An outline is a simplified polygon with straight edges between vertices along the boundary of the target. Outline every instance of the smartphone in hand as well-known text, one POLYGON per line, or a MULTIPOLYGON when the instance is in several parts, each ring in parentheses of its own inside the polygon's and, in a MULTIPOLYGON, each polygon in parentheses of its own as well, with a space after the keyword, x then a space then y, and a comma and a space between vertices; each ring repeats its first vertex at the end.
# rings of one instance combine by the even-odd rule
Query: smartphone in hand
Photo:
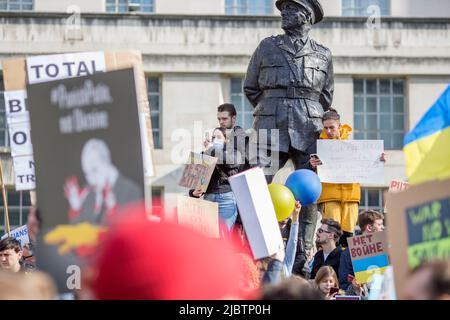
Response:
POLYGON ((337 287, 332 287, 331 286, 329 295, 331 296, 339 292, 339 288, 337 287))

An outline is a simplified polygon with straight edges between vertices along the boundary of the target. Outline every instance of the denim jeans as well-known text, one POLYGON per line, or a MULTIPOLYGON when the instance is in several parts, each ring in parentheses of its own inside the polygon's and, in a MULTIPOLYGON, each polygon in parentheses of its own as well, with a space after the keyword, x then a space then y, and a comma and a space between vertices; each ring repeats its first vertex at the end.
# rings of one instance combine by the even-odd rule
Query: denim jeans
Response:
POLYGON ((236 201, 233 192, 228 192, 224 193, 211 193, 205 194, 204 199, 205 200, 218 203, 218 207, 220 222, 220 231, 221 237, 226 236, 230 232, 234 225, 238 214, 236 201))

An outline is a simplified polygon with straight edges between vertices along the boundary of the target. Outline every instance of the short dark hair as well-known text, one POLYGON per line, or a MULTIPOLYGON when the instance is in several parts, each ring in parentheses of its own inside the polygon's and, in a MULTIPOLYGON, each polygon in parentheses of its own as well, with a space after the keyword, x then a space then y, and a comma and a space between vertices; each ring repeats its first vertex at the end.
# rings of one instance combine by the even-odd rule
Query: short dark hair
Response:
POLYGON ((14 238, 8 237, 0 241, 0 252, 11 249, 13 249, 16 253, 22 250, 21 244, 19 240, 18 240, 14 238))
POLYGON ((236 110, 234 105, 230 103, 225 103, 220 105, 219 105, 217 109, 218 112, 223 112, 227 111, 231 117, 236 116, 236 110))
POLYGON ((358 217, 358 225, 362 231, 360 232, 364 232, 366 227, 369 225, 373 225, 374 224, 376 220, 384 220, 384 215, 381 213, 377 211, 373 210, 368 210, 361 212, 359 216, 358 217))
POLYGON ((324 219, 320 222, 323 224, 325 224, 328 226, 328 230, 334 234, 334 236, 335 240, 339 239, 342 235, 342 231, 340 223, 332 219, 324 219))
POLYGON ((329 120, 333 120, 340 121, 340 116, 335 108, 329 107, 327 111, 325 112, 323 116, 322 121, 329 120))

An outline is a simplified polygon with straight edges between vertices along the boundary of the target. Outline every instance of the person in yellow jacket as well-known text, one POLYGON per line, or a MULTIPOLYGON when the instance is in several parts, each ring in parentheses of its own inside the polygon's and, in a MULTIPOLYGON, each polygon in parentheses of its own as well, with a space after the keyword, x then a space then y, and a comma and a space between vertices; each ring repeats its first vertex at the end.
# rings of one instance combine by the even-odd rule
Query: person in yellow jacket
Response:
MULTIPOLYGON (((343 234, 340 241, 341 245, 347 247, 347 238, 352 236, 358 219, 359 205, 361 194, 360 184, 356 183, 341 184, 327 183, 322 183, 322 192, 318 202, 323 219, 332 219, 340 223, 342 228, 343 234)), ((349 136, 352 131, 352 127, 346 124, 340 124, 340 116, 336 110, 331 108, 323 114, 323 130, 320 135, 319 139, 327 139, 348 140, 349 136)), ((316 170, 318 165, 322 164, 320 160, 316 155, 312 155, 310 162, 311 167, 316 170)), ((382 154, 379 160, 385 162, 385 153, 382 154)))

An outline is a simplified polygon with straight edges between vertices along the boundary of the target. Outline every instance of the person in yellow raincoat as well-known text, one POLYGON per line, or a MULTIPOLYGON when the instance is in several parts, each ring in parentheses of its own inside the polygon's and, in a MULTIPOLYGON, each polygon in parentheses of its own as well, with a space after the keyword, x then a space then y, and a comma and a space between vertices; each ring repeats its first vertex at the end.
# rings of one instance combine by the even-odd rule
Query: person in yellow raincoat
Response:
MULTIPOLYGON (((347 246, 347 238, 353 236, 354 230, 357 222, 359 210, 359 205, 361 194, 360 183, 339 184, 331 183, 322 183, 322 192, 318 202, 323 219, 332 219, 340 223, 343 231, 343 234, 340 240, 340 244, 345 247, 347 246)), ((341 124, 340 120, 340 116, 335 109, 331 108, 323 115, 323 130, 320 135, 319 139, 327 139, 348 140, 349 136, 352 131, 352 127, 346 124, 341 124)), ((318 165, 322 164, 317 155, 312 155, 310 162, 311 167, 316 170, 318 165)), ((381 154, 380 161, 385 161, 385 153, 381 154)))

